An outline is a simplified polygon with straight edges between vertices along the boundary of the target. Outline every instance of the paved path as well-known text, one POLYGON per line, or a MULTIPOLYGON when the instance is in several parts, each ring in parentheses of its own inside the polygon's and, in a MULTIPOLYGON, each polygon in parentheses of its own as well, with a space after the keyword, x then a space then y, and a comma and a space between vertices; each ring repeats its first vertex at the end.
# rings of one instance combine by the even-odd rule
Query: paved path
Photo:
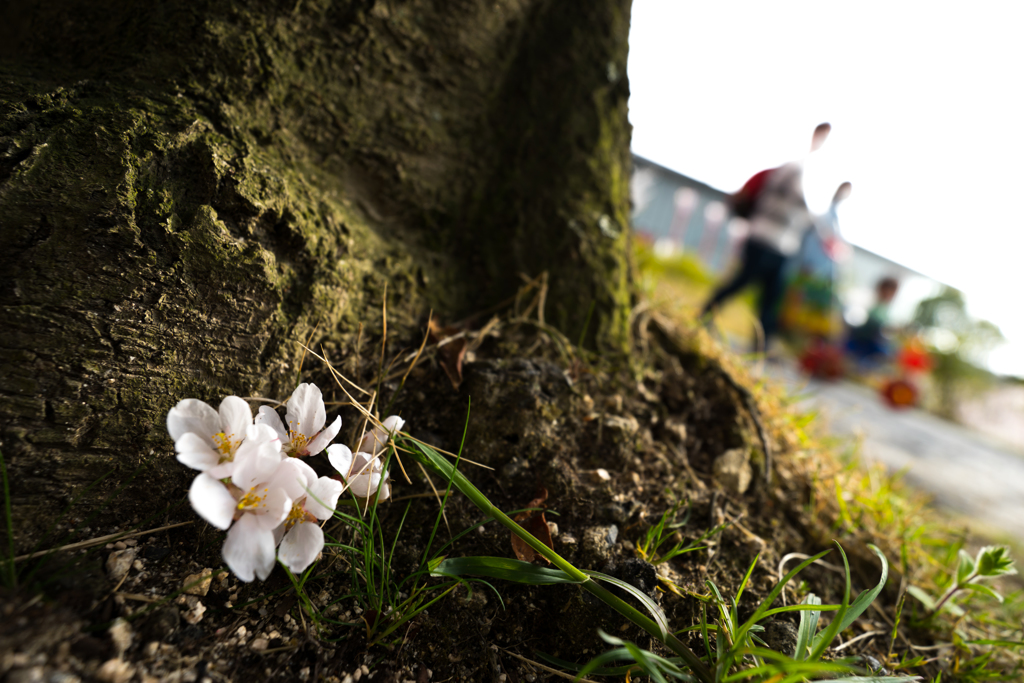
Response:
POLYGON ((837 435, 863 435, 863 456, 881 462, 891 469, 907 469, 906 481, 933 495, 936 502, 1006 531, 1024 541, 1024 457, 978 433, 945 421, 919 410, 895 411, 886 408, 877 394, 868 388, 845 382, 827 383, 807 380, 790 368, 775 365, 769 367, 768 374, 781 380, 797 393, 806 396, 805 402, 819 410, 831 432, 837 435))

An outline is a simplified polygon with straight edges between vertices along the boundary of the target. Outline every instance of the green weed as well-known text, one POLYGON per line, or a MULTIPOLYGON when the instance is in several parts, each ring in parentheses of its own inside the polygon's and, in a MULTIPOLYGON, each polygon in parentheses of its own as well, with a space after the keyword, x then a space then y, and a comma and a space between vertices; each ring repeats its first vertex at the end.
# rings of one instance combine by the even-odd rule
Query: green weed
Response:
POLYGON ((678 531, 688 524, 692 508, 686 500, 686 511, 681 520, 676 521, 679 510, 685 501, 679 501, 661 516, 658 523, 648 529, 641 540, 636 543, 635 547, 638 554, 644 560, 656 565, 666 562, 680 555, 708 548, 698 544, 724 530, 731 523, 725 522, 702 533, 697 539, 690 541, 683 539, 679 540, 668 550, 663 552, 662 547, 675 537, 680 537, 678 531))

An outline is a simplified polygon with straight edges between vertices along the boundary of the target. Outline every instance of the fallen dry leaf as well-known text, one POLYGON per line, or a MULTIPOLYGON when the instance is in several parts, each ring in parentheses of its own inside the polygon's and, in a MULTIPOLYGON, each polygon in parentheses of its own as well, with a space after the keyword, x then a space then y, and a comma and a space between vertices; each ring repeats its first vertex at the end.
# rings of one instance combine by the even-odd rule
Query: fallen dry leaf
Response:
MULTIPOLYGON (((523 528, 554 551, 553 541, 545 518, 543 510, 536 512, 521 512, 514 518, 523 528)), ((539 560, 549 563, 550 562, 519 537, 513 533, 511 539, 513 551, 519 560, 527 562, 533 562, 539 560)), ((541 487, 537 495, 526 507, 531 508, 542 507, 548 496, 547 488, 541 487)))

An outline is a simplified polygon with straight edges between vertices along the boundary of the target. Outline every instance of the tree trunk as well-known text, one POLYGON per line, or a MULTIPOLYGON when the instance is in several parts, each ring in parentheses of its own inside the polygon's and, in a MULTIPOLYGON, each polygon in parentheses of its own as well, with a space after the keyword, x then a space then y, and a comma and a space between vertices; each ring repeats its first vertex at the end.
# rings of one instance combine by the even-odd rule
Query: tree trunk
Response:
POLYGON ((136 514, 181 498, 189 476, 173 459, 163 420, 169 407, 185 396, 216 402, 223 394, 286 396, 296 380, 302 340, 324 343, 339 359, 369 347, 367 333, 379 333, 386 290, 389 333, 408 340, 432 309, 450 317, 491 305, 513 294, 525 276, 549 272, 547 318, 575 340, 594 306, 588 343, 625 348, 629 305, 627 51, 629 0, 575 0, 352 2, 321 0, 162 0, 128 3, 117 0, 10 0, 0 12, 0 285, 5 335, 0 342, 0 439, 11 485, 17 539, 23 548, 53 521, 54 513, 77 497, 73 513, 136 514), (137 477, 115 505, 101 503, 138 468, 137 477), (99 486, 86 486, 112 470, 99 486))

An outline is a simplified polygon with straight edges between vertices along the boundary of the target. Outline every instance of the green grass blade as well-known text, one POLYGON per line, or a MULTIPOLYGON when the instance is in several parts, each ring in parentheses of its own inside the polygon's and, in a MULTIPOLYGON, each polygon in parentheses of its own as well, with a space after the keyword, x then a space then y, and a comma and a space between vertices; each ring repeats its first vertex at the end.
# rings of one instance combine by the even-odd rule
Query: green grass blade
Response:
POLYGON ((469 557, 449 558, 442 561, 431 572, 431 576, 460 576, 469 575, 482 576, 533 585, 547 585, 573 583, 580 583, 561 570, 542 567, 526 562, 509 558, 478 556, 469 557))
POLYGON ((735 604, 739 604, 744 590, 749 582, 753 571, 760 557, 760 553, 758 553, 750 564, 746 573, 740 585, 735 598, 735 604))
MULTIPOLYGON (((581 668, 580 667, 574 680, 577 681, 592 673, 596 673, 599 675, 623 675, 628 673, 634 666, 630 665, 605 670, 604 665, 609 662, 619 661, 624 660, 629 658, 629 653, 627 649, 623 647, 602 653, 589 661, 581 668)), ((544 658, 554 659, 549 657, 544 658)))
POLYGON ((844 595, 841 607, 827 628, 820 634, 813 639, 812 650, 807 660, 812 662, 818 660, 835 637, 840 631, 840 627, 844 622, 849 605, 849 600, 851 588, 850 573, 847 557, 841 546, 836 542, 843 560, 845 573, 845 582, 844 595))
MULTIPOLYGON (((813 605, 800 603, 771 609, 763 613, 762 619, 782 613, 796 612, 815 611, 821 612, 830 611, 838 611, 842 606, 837 604, 829 605, 813 605)), ((751 627, 751 630, 755 630, 756 627, 751 627)))
POLYGON ((586 581, 589 577, 519 525, 491 503, 489 499, 445 458, 432 448, 417 441, 408 440, 403 443, 419 462, 447 479, 451 479, 452 484, 486 514, 491 516, 508 528, 543 557, 578 581, 586 581))
POLYGON ((593 571, 583 570, 587 575, 612 584, 625 591, 640 602, 650 614, 664 634, 667 635, 669 631, 669 626, 667 618, 664 612, 652 598, 642 591, 634 586, 618 578, 593 571))
POLYGON ((707 607, 705 603, 701 603, 701 621, 700 625, 702 638, 709 663, 714 660, 713 654, 711 650, 710 643, 708 636, 707 611, 707 607))
POLYGON ((837 679, 845 683, 910 683, 923 680, 922 676, 853 676, 837 679))
POLYGON ((458 470, 458 467, 468 431, 469 417, 471 409, 471 399, 467 399, 467 413, 464 425, 463 433, 455 464, 452 468, 452 474, 447 477, 447 488, 437 515, 435 519, 434 526, 425 548, 423 556, 421 560, 421 565, 426 563, 428 555, 432 546, 441 521, 443 517, 445 508, 455 482, 454 475, 458 470))
POLYGON ((805 560, 795 567, 789 572, 779 581, 765 598, 747 621, 737 629, 736 643, 744 637, 751 626, 761 620, 771 605, 778 597, 787 583, 795 576, 806 567, 830 553, 832 549, 827 549, 805 560))
MULTIPOLYGON (((877 585, 870 590, 861 592, 842 617, 837 633, 845 630, 863 613, 884 588, 888 578, 888 563, 883 553, 875 546, 869 544, 869 548, 879 557, 882 567, 881 576, 877 585)), ((849 591, 849 576, 847 576, 847 591, 849 591)), ((818 644, 816 640, 813 644, 816 648, 818 644)), ((847 564, 847 575, 849 570, 847 564)))
MULTIPOLYGON (((797 637, 797 643, 793 655, 796 660, 801 661, 805 659, 808 652, 808 646, 812 641, 817 629, 818 622, 821 612, 820 610, 811 610, 809 611, 801 611, 797 637)), ((803 604, 816 606, 821 605, 821 600, 813 594, 808 594, 804 600, 803 604)))

